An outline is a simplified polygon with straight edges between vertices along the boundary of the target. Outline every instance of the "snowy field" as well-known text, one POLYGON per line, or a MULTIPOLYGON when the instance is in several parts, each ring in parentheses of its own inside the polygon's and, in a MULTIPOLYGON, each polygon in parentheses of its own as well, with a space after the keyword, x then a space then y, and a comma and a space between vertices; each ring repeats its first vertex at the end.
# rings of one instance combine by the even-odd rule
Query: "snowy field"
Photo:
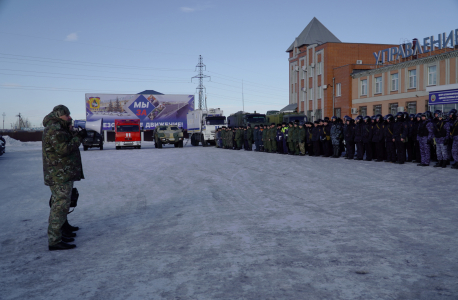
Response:
POLYGON ((105 143, 105 150, 81 151, 86 179, 75 184, 80 194, 78 206, 69 217, 70 224, 80 226, 76 239, 77 249, 48 252, 46 235, 50 189, 43 184, 41 142, 22 143, 8 138, 6 153, 0 159, 0 299, 306 299, 458 299, 458 223, 457 170, 428 167, 421 168, 411 163, 400 165, 340 159, 303 157, 197 147, 155 149, 154 144, 145 142, 140 150, 114 150, 114 143, 105 143))

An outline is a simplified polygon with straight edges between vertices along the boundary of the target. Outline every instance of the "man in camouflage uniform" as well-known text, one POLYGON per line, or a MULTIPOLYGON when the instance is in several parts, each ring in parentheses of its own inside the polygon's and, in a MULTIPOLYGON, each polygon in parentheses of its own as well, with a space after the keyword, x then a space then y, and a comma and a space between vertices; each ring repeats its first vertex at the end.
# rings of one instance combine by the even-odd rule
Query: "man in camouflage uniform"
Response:
POLYGON ((43 172, 45 185, 49 186, 52 192, 51 201, 51 208, 49 217, 48 238, 49 250, 63 250, 75 248, 77 245, 65 243, 75 240, 72 238, 68 238, 62 237, 62 228, 66 222, 69 209, 74 181, 78 181, 84 178, 79 147, 83 139, 87 134, 85 130, 77 134, 73 134, 70 130, 72 119, 70 116, 70 112, 66 106, 62 105, 55 106, 53 111, 44 118, 43 123, 45 127, 42 140, 43 172))

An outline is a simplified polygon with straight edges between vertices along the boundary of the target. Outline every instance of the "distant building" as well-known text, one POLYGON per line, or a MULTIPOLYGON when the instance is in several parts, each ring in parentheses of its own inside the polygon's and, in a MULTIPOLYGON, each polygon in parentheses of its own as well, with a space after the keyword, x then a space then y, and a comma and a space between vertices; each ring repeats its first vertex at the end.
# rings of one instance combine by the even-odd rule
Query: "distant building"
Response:
POLYGON ((458 107, 458 52, 456 44, 453 48, 447 48, 436 50, 427 54, 413 56, 408 60, 374 69, 352 74, 352 96, 353 118, 357 115, 374 115, 379 113, 385 115, 390 113, 394 115, 399 111, 414 114, 437 109, 447 112, 458 107))
POLYGON ((373 53, 396 45, 353 43, 343 43, 317 19, 314 17, 286 51, 289 55, 289 104, 296 104, 296 111, 306 113, 310 121, 325 117, 350 115, 352 104, 352 93, 351 74, 356 70, 369 70, 375 68, 374 57, 373 53))

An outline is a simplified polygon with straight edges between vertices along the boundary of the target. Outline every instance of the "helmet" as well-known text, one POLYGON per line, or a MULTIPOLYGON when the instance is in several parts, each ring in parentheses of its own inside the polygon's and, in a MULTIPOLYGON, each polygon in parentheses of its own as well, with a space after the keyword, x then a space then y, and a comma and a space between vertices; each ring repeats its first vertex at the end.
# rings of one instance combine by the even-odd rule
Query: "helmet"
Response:
POLYGON ((408 120, 409 118, 409 116, 408 112, 403 112, 404 118, 404 120, 408 120))
POLYGON ((372 116, 371 119, 372 120, 376 120, 376 116, 372 116))
POLYGON ((411 119, 415 119, 415 114, 410 114, 409 117, 411 119))
POLYGON ((377 114, 375 117, 376 121, 381 122, 383 121, 383 116, 381 114, 377 114))
POLYGON ((366 122, 370 122, 371 118, 370 116, 366 116, 362 119, 366 122))
POLYGON ((456 109, 452 109, 449 113, 449 115, 450 119, 455 120, 457 116, 457 114, 456 109))
POLYGON ((456 109, 451 109, 449 113, 449 115, 453 113, 452 112, 456 115, 458 112, 456 109))
POLYGON ((437 113, 438 117, 442 112, 441 110, 435 110, 434 112, 434 116, 436 116, 437 113))
POLYGON ((417 113, 415 116, 415 118, 421 118, 422 114, 421 113, 417 113))
POLYGON ((426 110, 425 115, 427 119, 432 119, 432 115, 431 111, 427 111, 426 110))
POLYGON ((393 115, 392 114, 388 114, 385 116, 385 120, 389 120, 392 121, 393 119, 393 115))
POLYGON ((324 122, 329 122, 330 118, 329 120, 329 117, 325 117, 324 120, 324 122))
POLYGON ((404 121, 404 113, 402 112, 398 112, 396 115, 396 121, 400 121, 400 122, 404 121))

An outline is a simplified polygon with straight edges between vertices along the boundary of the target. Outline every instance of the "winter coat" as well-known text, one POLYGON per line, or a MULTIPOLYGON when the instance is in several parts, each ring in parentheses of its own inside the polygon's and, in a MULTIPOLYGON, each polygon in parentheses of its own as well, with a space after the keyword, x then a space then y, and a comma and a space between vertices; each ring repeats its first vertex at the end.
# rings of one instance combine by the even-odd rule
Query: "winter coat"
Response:
POLYGON ((313 127, 311 131, 312 132, 312 136, 311 141, 313 142, 320 141, 324 135, 323 132, 322 128, 319 126, 315 126, 317 127, 313 127))
POLYGON ((408 127, 406 123, 407 122, 404 122, 398 121, 394 123, 393 128, 394 129, 393 134, 393 138, 397 140, 395 141, 400 141, 401 138, 405 140, 407 136, 408 132, 408 127))
POLYGON ((425 121, 420 121, 418 124, 417 135, 417 139, 420 140, 419 138, 422 137, 428 137, 427 140, 432 140, 433 136, 433 127, 434 127, 433 123, 429 120, 423 120, 425 121))
POLYGON ((378 123, 373 124, 373 133, 372 142, 379 142, 384 141, 384 129, 385 125, 382 123, 378 123))
POLYGON ((385 124, 384 132, 385 140, 385 141, 390 142, 392 142, 394 129, 394 124, 392 122, 385 124))
POLYGON ((355 124, 355 140, 354 138, 355 143, 362 142, 362 133, 363 125, 360 120, 359 123, 355 124))
POLYGON ((368 143, 372 142, 372 123, 363 123, 361 132, 362 134, 362 139, 363 143, 368 143))
POLYGON ((276 135, 275 139, 277 142, 282 141, 284 137, 283 134, 282 130, 281 129, 277 129, 276 131, 276 135))
POLYGON ((56 116, 55 113, 52 112, 44 118, 43 123, 45 127, 42 138, 42 153, 44 182, 46 186, 51 186, 73 181, 79 181, 84 178, 81 157, 79 147, 82 141, 82 137, 74 134, 69 130, 67 122, 56 116))
POLYGON ((298 131, 298 143, 305 143, 306 141, 306 136, 307 132, 305 127, 301 128, 299 128, 298 131))
POLYGON ((250 126, 248 129, 247 127, 246 133, 247 139, 249 143, 253 143, 253 130, 250 126))
POLYGON ((444 144, 445 140, 449 139, 450 133, 450 123, 444 120, 440 121, 438 121, 434 126, 434 135, 436 143, 437 144, 444 144))
POLYGON ((353 142, 354 142, 355 138, 355 124, 348 124, 350 125, 346 125, 345 133, 344 137, 347 144, 353 142))
POLYGON ((332 145, 339 145, 342 138, 343 127, 342 124, 336 122, 332 125, 330 133, 332 142, 332 145))

